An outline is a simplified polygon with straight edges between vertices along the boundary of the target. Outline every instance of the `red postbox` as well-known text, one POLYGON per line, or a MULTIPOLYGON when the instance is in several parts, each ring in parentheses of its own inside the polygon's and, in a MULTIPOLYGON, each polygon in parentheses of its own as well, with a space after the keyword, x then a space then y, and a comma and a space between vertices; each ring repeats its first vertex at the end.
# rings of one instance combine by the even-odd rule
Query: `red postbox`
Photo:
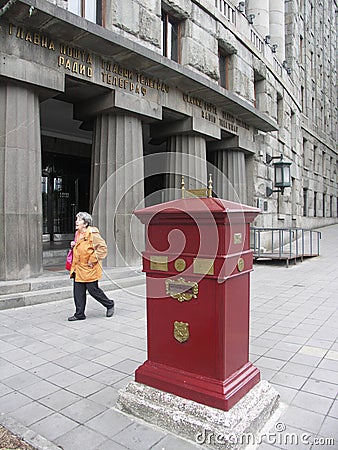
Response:
POLYGON ((250 247, 250 224, 259 213, 259 209, 215 198, 189 198, 165 203, 135 211, 136 216, 146 225, 146 248, 143 254, 143 270, 146 274, 147 298, 147 332, 148 360, 135 371, 136 381, 173 394, 220 409, 228 410, 261 380, 259 370, 249 362, 249 319, 250 275, 253 264, 253 256, 250 247))

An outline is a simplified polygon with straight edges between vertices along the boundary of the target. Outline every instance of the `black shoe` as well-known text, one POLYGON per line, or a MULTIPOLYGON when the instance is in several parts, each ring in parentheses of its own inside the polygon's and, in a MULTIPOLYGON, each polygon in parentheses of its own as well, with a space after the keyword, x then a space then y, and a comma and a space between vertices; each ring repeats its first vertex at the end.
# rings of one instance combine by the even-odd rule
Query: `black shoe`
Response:
POLYGON ((112 317, 114 314, 114 304, 112 307, 108 308, 107 307, 106 317, 112 317))
POLYGON ((71 321, 84 320, 87 318, 85 317, 78 317, 74 315, 70 317, 68 317, 68 321, 71 321))

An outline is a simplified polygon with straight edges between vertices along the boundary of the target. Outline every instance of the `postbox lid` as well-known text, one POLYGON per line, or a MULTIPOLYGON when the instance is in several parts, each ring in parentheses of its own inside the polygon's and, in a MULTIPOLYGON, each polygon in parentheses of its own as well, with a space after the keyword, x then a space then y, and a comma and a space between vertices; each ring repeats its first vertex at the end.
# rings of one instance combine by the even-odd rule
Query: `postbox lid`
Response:
POLYGON ((247 222, 251 222, 261 212, 260 209, 243 204, 217 198, 189 198, 185 199, 180 199, 162 203, 134 211, 134 213, 143 223, 147 223, 156 216, 159 217, 166 217, 184 215, 188 213, 192 214, 195 217, 199 216, 201 217, 210 215, 210 213, 215 217, 225 217, 231 215, 244 215, 247 222))

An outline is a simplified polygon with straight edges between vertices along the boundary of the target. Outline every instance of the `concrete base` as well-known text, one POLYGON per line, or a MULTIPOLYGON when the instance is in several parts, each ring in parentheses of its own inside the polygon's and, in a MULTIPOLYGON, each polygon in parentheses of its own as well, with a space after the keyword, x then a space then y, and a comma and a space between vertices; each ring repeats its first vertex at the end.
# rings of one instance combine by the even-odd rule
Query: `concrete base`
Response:
POLYGON ((120 410, 189 440, 206 448, 215 449, 242 449, 257 441, 260 432, 279 406, 279 394, 267 381, 262 381, 253 388, 237 403, 228 411, 217 409, 161 391, 140 383, 134 382, 129 383, 124 390, 120 391, 117 402, 117 406, 120 410))

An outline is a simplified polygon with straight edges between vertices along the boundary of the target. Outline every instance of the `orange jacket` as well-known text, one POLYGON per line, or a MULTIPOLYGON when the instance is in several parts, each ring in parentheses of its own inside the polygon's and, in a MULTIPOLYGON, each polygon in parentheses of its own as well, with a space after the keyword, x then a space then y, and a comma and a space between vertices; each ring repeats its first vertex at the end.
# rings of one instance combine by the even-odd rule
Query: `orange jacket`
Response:
POLYGON ((76 242, 75 246, 73 248, 73 259, 69 277, 74 278, 76 282, 91 282, 99 280, 102 276, 102 269, 101 260, 105 258, 107 254, 107 246, 105 241, 100 235, 99 230, 95 227, 91 227, 89 226, 86 231, 84 238, 76 242), (92 269, 88 265, 89 262, 93 264, 92 269))

